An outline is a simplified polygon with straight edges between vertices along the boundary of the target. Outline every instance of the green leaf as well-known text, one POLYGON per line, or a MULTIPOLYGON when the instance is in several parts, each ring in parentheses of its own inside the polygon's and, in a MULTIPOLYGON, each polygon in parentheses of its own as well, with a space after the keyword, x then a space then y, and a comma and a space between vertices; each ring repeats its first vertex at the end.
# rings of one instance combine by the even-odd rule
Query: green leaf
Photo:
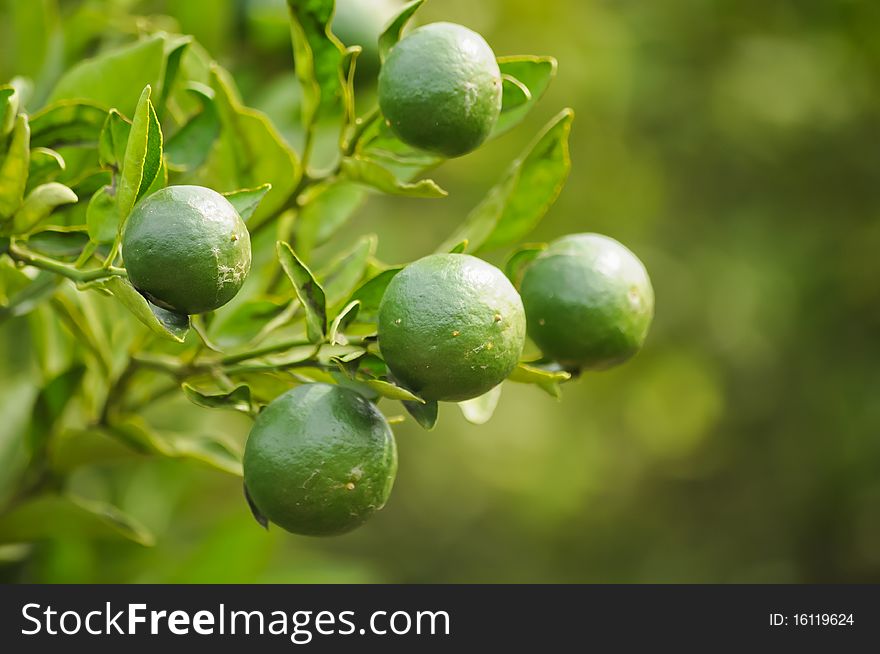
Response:
POLYGON ((213 91, 210 95, 194 85, 189 90, 191 95, 199 99, 203 108, 174 134, 168 139, 165 150, 169 164, 180 170, 187 171, 194 170, 200 166, 208 159, 212 148, 221 131, 220 119, 213 98, 213 91))
POLYGON ((230 409, 248 414, 252 413, 250 388, 246 385, 241 385, 227 393, 210 393, 201 391, 189 384, 185 383, 181 387, 185 395, 190 401, 199 406, 213 409, 217 408, 230 409))
POLYGON ((132 123, 114 109, 111 109, 106 118, 99 136, 99 162, 102 167, 121 170, 125 157, 125 153, 132 127, 132 123))
POLYGON ((57 182, 51 182, 37 187, 28 195, 24 202, 15 214, 13 222, 13 229, 15 233, 22 234, 32 230, 45 220, 57 206, 78 202, 78 197, 70 188, 57 182))
POLYGON ((481 425, 486 423, 490 420, 496 409, 501 395, 503 384, 499 384, 486 393, 473 399, 458 403, 459 408, 467 421, 476 425, 481 425))
POLYGON ((277 241, 276 247, 279 260, 283 269, 293 285, 297 296, 304 308, 306 316, 307 335, 310 341, 316 343, 324 340, 327 330, 327 320, 326 297, 323 289, 307 266, 297 257, 290 245, 282 241, 277 241))
POLYGON ((239 346, 252 340, 260 333, 262 328, 281 314, 286 307, 266 299, 255 299, 231 306, 229 310, 222 310, 216 314, 209 328, 208 333, 212 340, 220 346, 225 348, 239 346))
POLYGON ((390 382, 377 379, 359 379, 358 381, 377 393, 381 396, 389 399, 410 402, 423 405, 427 403, 416 394, 402 387, 390 382))
POLYGON ((330 31, 334 10, 334 0, 287 0, 291 18, 291 31, 296 75, 302 90, 302 123, 309 131, 321 114, 334 107, 341 98, 340 65, 346 48, 330 31))
POLYGON ((82 231, 59 228, 41 231, 33 234, 28 238, 28 246, 30 250, 58 260, 75 260, 80 254, 89 241, 88 235, 82 231))
POLYGON ((162 74, 158 81, 159 99, 156 106, 157 114, 161 120, 164 116, 167 102, 179 72, 183 56, 187 49, 194 40, 189 36, 176 36, 167 38, 164 45, 164 64, 162 74))
POLYGON ((502 111, 490 138, 494 138, 510 130, 522 121, 543 95, 556 73, 557 63, 553 57, 525 56, 524 55, 499 57, 498 62, 503 78, 507 77, 510 81, 503 87, 502 111), (522 89, 513 89, 512 80, 516 81, 528 90, 528 98, 524 99, 522 89))
POLYGON ((332 322, 328 334, 328 342, 332 345, 345 345, 347 342, 342 333, 348 325, 354 320, 357 315, 360 303, 355 300, 348 303, 338 314, 332 322))
POLYGON ((65 168, 65 163, 63 157, 57 152, 51 149, 40 147, 31 149, 30 155, 29 170, 26 188, 26 193, 41 185, 53 181, 65 168))
POLYGON ((396 267, 381 272, 354 291, 348 301, 359 301, 360 305, 359 316, 363 319, 372 319, 376 317, 381 301, 388 286, 394 276, 403 269, 400 267, 396 267))
POLYGON ((374 255, 377 243, 376 235, 367 235, 359 239, 352 248, 345 252, 329 263, 319 276, 322 281, 329 307, 335 307, 350 295, 364 276, 370 258, 374 255))
POLYGON ((0 542, 24 542, 57 537, 59 533, 69 536, 122 537, 144 546, 152 546, 155 540, 151 533, 140 523, 117 508, 109 504, 68 494, 64 495, 46 494, 26 502, 0 518, 0 542))
POLYGON ((114 277, 90 284, 87 287, 105 290, 117 298, 145 325, 155 333, 165 338, 182 343, 187 335, 190 326, 189 321, 189 316, 174 313, 152 304, 125 279, 118 277, 114 277))
POLYGON ((547 246, 546 242, 538 244, 525 244, 521 246, 509 257, 504 269, 506 275, 515 287, 519 288, 526 266, 544 251, 547 246))
POLYGON ((6 138, 11 132, 15 124, 15 120, 19 109, 20 100, 20 96, 16 88, 10 85, 5 85, 0 88, 0 141, 6 138))
POLYGON ((165 36, 157 35, 101 54, 93 58, 84 60, 67 71, 57 83, 50 97, 49 102, 65 99, 87 100, 107 109, 115 108, 125 115, 134 115, 136 100, 145 86, 160 86, 165 64, 165 36))
POLYGON ((52 273, 41 272, 35 279, 12 297, 8 298, 5 306, 0 306, 0 323, 8 319, 26 315, 36 308, 56 291, 60 278, 52 273))
POLYGON ((30 118, 32 146, 57 148, 66 145, 74 145, 91 146, 97 143, 108 113, 104 108, 86 101, 62 100, 45 107, 30 118))
POLYGON ((438 417, 439 408, 437 402, 432 400, 424 403, 405 401, 401 402, 408 412, 425 430, 430 431, 435 427, 438 417))
POLYGON ((512 382, 538 385, 543 390, 552 396, 557 399, 561 399, 561 390, 559 384, 569 380, 571 376, 568 372, 560 371, 550 371, 535 367, 521 362, 508 378, 512 382))
POLYGON ((120 219, 115 198, 110 194, 110 186, 104 186, 94 193, 89 202, 86 213, 86 220, 88 232, 93 242, 100 244, 111 244, 116 236, 120 219))
POLYGON ((553 118, 521 156, 512 165, 502 180, 491 189, 481 203, 469 214, 464 223, 437 251, 446 252, 451 246, 465 239, 469 240, 471 251, 483 251, 508 245, 521 239, 534 228, 558 196, 567 178, 570 168, 568 140, 573 114, 569 108, 553 118))
POLYGON ((254 188, 265 183, 271 184, 271 188, 250 221, 255 225, 272 216, 283 207, 299 183, 302 171, 296 154, 265 115, 255 110, 243 106, 238 99, 232 82, 227 73, 215 65, 211 72, 211 85, 215 93, 215 102, 221 125, 221 133, 207 161, 198 171, 200 183, 224 191, 233 191, 243 188, 254 188))
POLYGON ((0 165, 0 220, 11 217, 21 205, 27 182, 30 154, 30 132, 27 116, 19 115, 16 119, 9 147, 5 157, 0 165))
POLYGON ((32 461, 36 461, 45 454, 45 449, 58 421, 75 395, 83 379, 86 369, 82 364, 76 364, 52 379, 42 388, 34 401, 26 441, 32 461))
POLYGON ((243 189, 223 194, 236 210, 244 221, 248 221, 255 212, 260 203, 265 196, 271 189, 271 184, 265 183, 258 187, 247 189, 243 189))
POLYGON ((530 89, 524 84, 514 77, 508 74, 502 74, 502 107, 510 111, 515 108, 527 103, 532 98, 530 89))
POLYGON ((295 224, 297 249, 304 258, 308 258, 313 249, 323 244, 345 225, 364 200, 366 195, 365 188, 340 178, 314 186, 301 196, 301 208, 295 224))
POLYGON ((450 249, 448 253, 454 254, 466 252, 465 251, 468 245, 468 241, 469 240, 465 239, 450 249))
POLYGON ((379 50, 380 60, 384 62, 385 59, 392 48, 400 39, 406 26, 414 14, 421 6, 425 0, 413 0, 402 7, 396 17, 391 20, 379 38, 379 50))
POLYGON ((155 180, 162 166, 162 134, 155 111, 150 101, 151 89, 148 85, 142 92, 135 113, 124 157, 116 198, 120 218, 119 229, 123 229, 125 220, 138 200, 142 198, 155 180))
POLYGON ((392 171, 371 160, 360 157, 347 157, 342 160, 341 165, 342 174, 349 180, 372 188, 387 194, 410 197, 425 198, 437 198, 449 195, 432 180, 424 179, 414 183, 409 183, 399 180, 392 171))

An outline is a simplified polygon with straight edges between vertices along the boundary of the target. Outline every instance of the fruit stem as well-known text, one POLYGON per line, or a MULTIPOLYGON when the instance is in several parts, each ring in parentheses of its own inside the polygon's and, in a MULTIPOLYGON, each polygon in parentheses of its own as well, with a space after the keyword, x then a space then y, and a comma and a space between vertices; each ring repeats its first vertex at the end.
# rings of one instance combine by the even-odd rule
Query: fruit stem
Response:
POLYGON ((77 282, 87 282, 117 276, 124 277, 128 274, 124 269, 113 267, 84 270, 62 263, 34 252, 15 242, 11 242, 7 253, 12 259, 65 277, 77 282))

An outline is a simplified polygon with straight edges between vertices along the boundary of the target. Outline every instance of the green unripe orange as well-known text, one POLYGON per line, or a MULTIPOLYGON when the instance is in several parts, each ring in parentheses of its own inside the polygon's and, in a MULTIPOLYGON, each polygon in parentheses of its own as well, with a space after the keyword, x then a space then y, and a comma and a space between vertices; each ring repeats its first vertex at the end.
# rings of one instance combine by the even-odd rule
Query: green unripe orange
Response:
POLYGON ((447 157, 456 157, 472 151, 485 141, 496 124, 501 109, 502 95, 501 74, 492 49, 480 35, 460 25, 440 22, 419 27, 404 37, 391 49, 380 71, 378 92, 380 107, 392 131, 402 140, 412 146, 447 157))
POLYGON ((520 288, 527 318, 529 335, 547 356, 571 369, 606 369, 624 362, 634 355, 643 345, 652 320, 654 308, 654 293, 645 267, 631 251, 614 239, 596 234, 576 234, 564 237, 553 243, 527 267, 520 288))
POLYGON ((379 311, 379 346, 385 361, 396 378, 426 400, 461 401, 482 395, 504 380, 516 367, 523 349, 525 337, 525 317, 521 300, 516 290, 500 270, 485 261, 466 254, 434 254, 412 263, 394 277, 385 292, 379 311))
POLYGON ((251 247, 249 233, 242 219, 226 198, 211 189, 198 186, 170 186, 154 193, 137 204, 127 220, 122 243, 123 259, 132 285, 157 306, 182 314, 198 314, 218 308, 232 299, 242 287, 251 265, 251 247))
POLYGON ((352 390, 324 383, 314 383, 299 386, 275 399, 258 415, 247 442, 243 462, 245 486, 254 505, 267 519, 290 532, 305 535, 335 535, 350 531, 360 525, 385 504, 391 491, 397 470, 396 444, 388 422, 373 404, 352 390))

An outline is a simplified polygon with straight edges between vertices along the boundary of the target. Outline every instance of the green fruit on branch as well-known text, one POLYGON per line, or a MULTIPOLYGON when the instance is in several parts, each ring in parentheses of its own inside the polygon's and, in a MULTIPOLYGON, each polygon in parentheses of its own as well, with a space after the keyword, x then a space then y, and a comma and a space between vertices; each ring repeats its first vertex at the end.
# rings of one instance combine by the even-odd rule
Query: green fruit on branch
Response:
POLYGON ((547 356, 572 369, 607 369, 628 360, 643 346, 654 313, 654 294, 648 274, 642 262, 628 249, 614 239, 596 234, 576 234, 563 237, 550 245, 526 270, 520 288, 527 318, 529 335, 547 356))
POLYGON ((413 30, 392 48, 380 72, 378 89, 380 107, 392 131, 402 140, 412 146, 447 157, 456 157, 472 151, 486 140, 496 123, 501 110, 502 96, 501 74, 492 49, 480 35, 460 25, 440 22, 426 25, 413 30))
POLYGON ((123 258, 131 284, 157 306, 182 314, 197 314, 213 310, 229 302, 241 288, 250 270, 251 262, 251 246, 249 233, 243 221, 229 201, 214 190, 197 186, 169 186, 147 197, 136 206, 127 220, 122 243, 123 258))
POLYGON ((312 383, 297 387, 275 399, 260 413, 248 438, 243 461, 245 485, 254 506, 265 518, 290 532, 305 535, 336 535, 354 529, 383 507, 391 491, 397 470, 396 444, 388 422, 373 404, 352 390, 323 383, 312 383))
POLYGON ((385 361, 396 378, 426 400, 461 401, 482 395, 504 380, 516 366, 523 349, 526 329, 523 306, 517 291, 500 270, 485 261, 466 254, 434 254, 412 263, 393 278, 386 291, 379 309, 379 346, 385 361))

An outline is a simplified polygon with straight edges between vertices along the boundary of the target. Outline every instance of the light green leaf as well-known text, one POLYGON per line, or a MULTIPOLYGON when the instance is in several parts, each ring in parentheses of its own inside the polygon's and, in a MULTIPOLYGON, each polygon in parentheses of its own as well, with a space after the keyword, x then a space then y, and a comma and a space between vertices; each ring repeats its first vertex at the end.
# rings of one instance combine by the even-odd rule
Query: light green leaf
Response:
POLYGON ((29 170, 26 188, 26 193, 41 185, 54 180, 57 175, 64 171, 65 167, 65 163, 63 157, 57 152, 51 149, 40 147, 31 149, 30 155, 29 170))
POLYGON ((281 265, 294 287, 296 295, 303 306, 306 316, 307 333, 309 340, 316 343, 324 340, 327 330, 327 320, 326 297, 323 289, 307 266, 296 255, 290 245, 282 241, 277 241, 276 246, 277 252, 281 265))
POLYGON ((75 230, 67 228, 57 228, 44 230, 30 235, 27 243, 30 250, 58 260, 75 260, 89 241, 88 235, 79 229, 75 230))
POLYGON ((193 41, 192 37, 188 36, 167 37, 164 46, 163 70, 158 82, 159 99, 156 106, 157 114, 161 120, 164 116, 167 102, 180 68, 183 56, 189 46, 193 41))
POLYGON ((8 151, 0 166, 0 220, 11 217, 21 205, 27 183, 30 155, 30 132, 27 116, 19 115, 16 119, 8 151))
POLYGON ((78 202, 78 198, 74 192, 65 185, 55 182, 51 182, 35 188, 27 197, 24 202, 15 214, 13 221, 13 229, 15 233, 22 234, 32 230, 47 218, 57 206, 78 202))
POLYGON ((437 422, 439 410, 438 403, 434 400, 423 403, 405 401, 401 402, 407 411, 418 423, 423 428, 428 431, 433 430, 437 422))
POLYGON ((568 372, 560 371, 550 371, 541 369, 521 362, 508 378, 511 382, 530 384, 536 385, 552 396, 557 399, 561 399, 561 391, 559 384, 569 380, 571 376, 568 372))
POLYGON ((328 334, 328 342, 332 345, 345 345, 347 342, 342 333, 348 325, 354 320, 357 315, 360 302, 355 300, 348 303, 338 314, 332 322, 328 334))
POLYGON ((334 10, 334 0, 287 0, 291 18, 291 34, 293 47, 295 71, 302 90, 302 121, 307 130, 311 130, 313 125, 322 113, 335 106, 341 99, 340 65, 346 48, 330 31, 334 10))
POLYGON ((271 190, 271 184, 267 183, 254 188, 247 189, 243 189, 223 194, 226 198, 233 206, 244 221, 248 221, 255 212, 260 203, 268 192, 271 190))
POLYGON ((498 62, 503 78, 509 80, 504 85, 503 90, 502 111, 490 138, 494 138, 508 131, 521 122, 543 95, 556 73, 557 63, 553 57, 525 56, 524 55, 499 57, 498 62), (523 88, 514 88, 520 85, 528 90, 528 97, 524 97, 523 88), (519 84, 514 84, 514 79, 519 84))
POLYGON ((395 267, 381 272, 377 275, 364 283, 361 287, 354 291, 348 301, 356 300, 360 302, 359 316, 363 319, 374 319, 378 313, 379 306, 386 290, 393 277, 403 269, 400 267, 395 267))
POLYGON ((174 167, 183 171, 190 171, 199 167, 208 159, 212 148, 221 131, 220 119, 213 98, 213 91, 205 86, 204 90, 199 86, 193 85, 189 89, 190 95, 198 99, 201 105, 201 110, 167 140, 165 151, 168 162, 174 167))
POLYGON ((379 50, 380 60, 384 62, 385 59, 392 48, 400 39, 406 26, 414 14, 421 6, 425 0, 413 0, 402 7, 396 17, 391 20, 379 38, 379 50))
POLYGON ((212 340, 221 347, 225 348, 239 346, 252 340, 260 333, 264 326, 277 318, 286 309, 284 305, 265 299, 254 299, 232 306, 228 309, 219 311, 210 325, 208 333, 212 340))
POLYGON ((125 220, 138 200, 142 198, 154 182, 162 167, 162 134, 155 111, 150 101, 151 89, 148 85, 143 90, 135 112, 125 154, 116 197, 118 210, 120 218, 119 229, 123 229, 125 220))
POLYGON ((106 118, 99 136, 99 162, 102 167, 121 170, 125 157, 125 153, 132 127, 132 123, 114 109, 111 109, 106 118))
POLYGON ((467 421, 476 425, 481 425, 486 423, 490 420, 496 409, 500 398, 503 384, 499 384, 486 393, 473 399, 458 403, 459 408, 467 421))
POLYGON ((444 197, 449 194, 437 185, 433 180, 424 179, 414 183, 407 183, 396 178, 393 172, 382 166, 374 161, 360 157, 347 157, 342 160, 341 167, 342 174, 351 181, 365 185, 387 194, 410 197, 427 198, 436 198, 444 197))
POLYGON ((118 226, 120 219, 114 195, 110 195, 110 186, 104 186, 94 193, 89 202, 86 213, 86 220, 88 232, 93 242, 100 244, 107 244, 112 243, 117 234, 118 226))
POLYGON ((362 383, 383 397, 390 399, 411 402, 418 404, 427 404, 424 400, 417 395, 406 389, 390 382, 377 379, 359 379, 358 382, 362 383))
POLYGON ((349 296, 363 277, 367 267, 369 259, 374 255, 377 243, 376 235, 367 235, 359 239, 352 248, 344 252, 328 264, 324 270, 319 274, 327 299, 328 307, 335 307, 349 296))
POLYGON ((221 125, 221 133, 208 159, 198 171, 200 182, 222 191, 233 191, 243 188, 254 188, 265 183, 271 184, 271 189, 259 206, 251 220, 254 226, 274 214, 282 208, 299 183, 302 171, 296 154, 265 115, 242 105, 238 99, 231 79, 225 71, 215 65, 211 73, 211 85, 215 93, 215 102, 221 125))
POLYGON ((30 117, 31 135, 31 144, 35 147, 39 146, 55 148, 65 145, 75 145, 90 146, 97 143, 108 112, 103 108, 87 101, 62 100, 47 106, 30 117))
POLYGON ((136 520, 110 504, 71 495, 46 494, 26 502, 0 518, 0 542, 27 542, 54 537, 61 533, 71 536, 122 537, 144 546, 152 546, 155 540, 152 534, 136 520))
POLYGON ((567 178, 570 168, 568 140, 573 114, 569 108, 553 118, 521 156, 512 165, 502 180, 492 188, 481 203, 469 214, 464 223, 437 251, 444 252, 458 242, 468 239, 472 251, 483 251, 508 245, 521 239, 534 228, 558 196, 567 178))
POLYGON ((334 180, 317 184, 300 197, 301 209, 295 223, 297 250, 307 260, 313 249, 323 244, 348 222, 350 218, 363 202, 366 196, 366 190, 361 186, 342 179, 334 180))
POLYGON ((206 408, 217 408, 230 409, 248 414, 252 413, 250 388, 246 385, 241 385, 226 393, 213 393, 201 391, 185 382, 181 387, 186 397, 196 405, 206 408))
POLYGON ((54 431, 59 420, 79 388, 86 370, 82 364, 76 364, 49 381, 38 393, 33 405, 26 439, 26 443, 32 463, 40 460, 45 454, 45 449, 54 431))
POLYGON ((188 316, 174 313, 152 304, 125 279, 117 276, 88 285, 89 288, 103 289, 117 298, 145 325, 155 333, 165 338, 183 343, 190 326, 188 316))
POLYGON ((165 36, 158 35, 100 54, 93 58, 84 60, 67 71, 57 83, 48 102, 66 99, 88 100, 106 109, 115 108, 125 115, 131 116, 135 113, 136 101, 145 86, 160 86, 165 63, 165 36))
POLYGON ((20 96, 16 88, 10 85, 0 86, 0 141, 6 138, 11 132, 15 124, 15 120, 19 109, 20 100, 20 96))

